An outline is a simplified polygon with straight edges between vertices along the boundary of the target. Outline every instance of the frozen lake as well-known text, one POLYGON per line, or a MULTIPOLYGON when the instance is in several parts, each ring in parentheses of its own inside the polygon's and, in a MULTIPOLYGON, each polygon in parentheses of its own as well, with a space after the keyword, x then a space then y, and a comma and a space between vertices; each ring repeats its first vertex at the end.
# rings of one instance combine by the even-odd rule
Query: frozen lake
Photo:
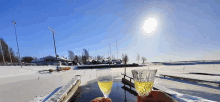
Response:
MULTIPOLYGON (((21 68, 18 66, 0 66, 0 102, 14 102, 12 101, 22 102, 34 99, 37 96, 44 96, 49 94, 57 88, 64 85, 69 81, 70 81, 73 76, 78 75, 82 75, 81 79, 82 81, 82 85, 86 85, 88 81, 96 79, 96 69, 82 69, 80 70, 75 67, 72 67, 74 70, 64 72, 60 72, 46 73, 42 74, 38 73, 38 70, 53 69, 57 66, 24 66, 21 68)), ((220 65, 216 64, 214 65, 189 65, 183 66, 185 65, 175 66, 162 66, 156 65, 141 67, 127 67, 126 70, 128 76, 132 76, 131 70, 136 69, 158 69, 158 70, 154 84, 161 86, 165 88, 170 89, 176 92, 184 94, 191 95, 215 101, 220 101, 220 88, 215 86, 207 85, 185 81, 175 79, 167 78, 163 78, 159 77, 159 74, 166 74, 193 78, 198 79, 202 79, 216 81, 220 81, 220 76, 201 75, 191 74, 186 73, 193 72, 203 72, 207 73, 220 74, 220 65)), ((122 77, 121 73, 124 73, 124 68, 112 68, 113 76, 119 76, 114 78, 120 80, 122 77)))

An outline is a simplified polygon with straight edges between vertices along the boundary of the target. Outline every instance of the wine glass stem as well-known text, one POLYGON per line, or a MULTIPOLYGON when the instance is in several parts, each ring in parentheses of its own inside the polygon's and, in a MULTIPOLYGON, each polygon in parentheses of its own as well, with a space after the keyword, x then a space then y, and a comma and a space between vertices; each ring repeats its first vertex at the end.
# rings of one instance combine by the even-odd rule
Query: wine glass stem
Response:
POLYGON ((109 98, 109 95, 104 95, 105 98, 109 98))

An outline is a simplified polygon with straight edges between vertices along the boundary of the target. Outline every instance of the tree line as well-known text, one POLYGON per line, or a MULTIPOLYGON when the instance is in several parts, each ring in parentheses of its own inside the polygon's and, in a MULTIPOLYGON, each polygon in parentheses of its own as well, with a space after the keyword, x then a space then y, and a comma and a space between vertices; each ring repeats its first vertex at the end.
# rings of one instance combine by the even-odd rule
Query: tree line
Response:
MULTIPOLYGON (((16 55, 12 48, 10 48, 6 42, 5 43, 4 39, 0 38, 1 45, 0 48, 0 63, 4 63, 4 59, 6 63, 12 63, 10 62, 14 63, 18 63, 19 62, 19 58, 17 54, 17 57, 16 55), (2 55, 3 53, 3 57, 2 55)), ((31 61, 35 59, 36 61, 37 58, 36 57, 26 56, 24 57, 22 57, 21 60, 22 62, 31 63, 31 61)))
POLYGON ((19 61, 18 56, 15 56, 15 54, 12 48, 10 48, 6 42, 1 38, 0 39, 1 44, 0 49, 1 49, 0 52, 0 63, 4 63, 4 61, 5 59, 5 62, 11 63, 12 60, 12 63, 18 63, 19 61), (4 60, 3 59, 4 56, 4 60))
MULTIPOLYGON (((69 57, 68 55, 69 59, 70 60, 75 62, 73 63, 79 63, 86 64, 88 60, 89 61, 92 61, 92 63, 97 63, 98 60, 101 61, 105 59, 103 56, 99 55, 94 57, 90 56, 88 51, 84 48, 82 54, 83 55, 74 55, 73 51, 68 51, 69 57)), ((106 58, 109 60, 111 59, 111 57, 110 56, 106 58)), ((112 57, 112 59, 115 59, 113 56, 112 57)))
MULTIPOLYGON (((98 55, 94 57, 90 56, 89 57, 89 52, 85 49, 83 49, 83 51, 82 55, 74 55, 73 51, 68 51, 69 56, 69 60, 74 61, 74 63, 80 63, 85 64, 88 62, 86 61, 92 60, 92 64, 94 61, 99 61, 97 60, 101 61, 105 59, 103 56, 98 55)), ((122 60, 124 64, 127 64, 128 60, 129 59, 127 54, 122 54, 122 60)), ((138 53, 136 60, 138 60, 138 64, 140 59, 143 61, 143 65, 147 60, 146 57, 140 57, 140 56, 138 53)), ((112 55, 112 59, 110 56, 106 58, 109 60, 116 60, 112 55)))
MULTIPOLYGON (((17 57, 15 54, 15 53, 12 48, 10 48, 6 42, 1 38, 0 39, 1 44, 0 49, 1 49, 0 52, 0 63, 4 63, 3 58, 4 57, 5 62, 11 63, 12 60, 12 63, 18 63, 19 61, 18 55, 17 57), (3 53, 3 57, 2 55, 3 53)), ((79 63, 86 64, 88 60, 89 61, 91 60, 93 61, 97 60, 101 61, 105 59, 103 56, 99 55, 98 55, 95 57, 90 56, 88 51, 85 49, 83 49, 83 51, 82 55, 74 55, 73 51, 68 51, 69 56, 69 60, 74 61, 74 63, 79 63)), ((24 57, 22 57, 21 60, 22 62, 31 63, 32 60, 36 60, 37 59, 36 57, 26 56, 24 57)), ((124 54, 122 54, 122 60, 124 64, 125 62, 125 65, 128 61, 128 55, 124 54)), ((110 60, 114 60, 116 59, 112 56, 113 57, 108 56, 107 59, 110 60)), ((147 60, 145 57, 140 58, 142 59, 143 63, 147 60)), ((139 63, 140 57, 139 53, 137 56, 138 63, 139 63)))

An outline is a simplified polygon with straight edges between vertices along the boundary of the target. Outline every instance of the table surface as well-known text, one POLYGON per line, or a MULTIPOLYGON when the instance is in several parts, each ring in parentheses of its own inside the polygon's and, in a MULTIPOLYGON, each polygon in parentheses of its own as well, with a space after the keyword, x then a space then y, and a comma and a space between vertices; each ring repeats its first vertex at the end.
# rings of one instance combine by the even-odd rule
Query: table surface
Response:
MULTIPOLYGON (((70 100, 69 102, 89 102, 94 99, 98 97, 104 97, 97 83, 98 82, 94 80, 89 82, 87 83, 89 84, 82 86, 81 85, 77 91, 70 100), (78 92, 78 96, 77 99, 75 94, 77 94, 78 92)), ((110 92, 109 98, 111 98, 112 102, 125 102, 125 99, 128 102, 136 102, 137 100, 137 96, 135 96, 134 92, 133 94, 129 92, 123 88, 121 87, 124 87, 124 85, 121 81, 122 80, 114 80, 112 89, 111 90, 111 94, 110 92)), ((129 86, 125 85, 126 86, 125 87, 130 88, 129 86)), ((132 87, 131 89, 135 91, 134 87, 133 89, 132 87)))

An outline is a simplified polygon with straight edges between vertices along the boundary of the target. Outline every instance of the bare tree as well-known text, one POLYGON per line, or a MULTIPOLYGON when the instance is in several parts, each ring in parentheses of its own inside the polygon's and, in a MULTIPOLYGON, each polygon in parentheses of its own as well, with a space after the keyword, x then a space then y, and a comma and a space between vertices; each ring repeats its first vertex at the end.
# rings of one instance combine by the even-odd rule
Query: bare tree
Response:
POLYGON ((98 55, 97 58, 97 60, 103 60, 105 58, 102 56, 98 55))
POLYGON ((144 57, 142 57, 143 65, 145 61, 146 61, 148 60, 144 57))
POLYGON ((82 61, 82 56, 79 55, 78 58, 78 63, 80 64, 82 61))
POLYGON ((85 57, 84 59, 86 62, 89 58, 89 53, 88 52, 84 47, 83 52, 83 56, 85 57))
POLYGON ((79 63, 79 58, 76 54, 74 57, 74 61, 77 63, 79 63))
POLYGON ((17 58, 17 57, 12 49, 13 48, 10 48, 6 42, 5 43, 4 39, 0 38, 1 45, 0 48, 0 63, 3 63, 3 57, 6 62, 11 62, 11 60, 14 62, 19 62, 19 58, 17 58))
POLYGON ((122 54, 122 60, 124 64, 128 64, 127 63, 129 59, 127 54, 122 54))
POLYGON ((101 56, 99 54, 97 57, 97 60, 101 60, 101 56))
POLYGON ((138 53, 137 56, 136 60, 138 60, 138 64, 139 64, 140 56, 138 53))
POLYGON ((74 57, 74 55, 73 51, 68 51, 69 57, 68 55, 69 59, 69 60, 73 61, 74 57))
POLYGON ((82 59, 82 63, 85 64, 87 63, 87 57, 83 55, 81 59, 82 59))
POLYGON ((126 55, 122 54, 122 59, 125 64, 124 77, 126 74, 126 65, 128 61, 129 60, 128 55, 124 54, 126 55))

